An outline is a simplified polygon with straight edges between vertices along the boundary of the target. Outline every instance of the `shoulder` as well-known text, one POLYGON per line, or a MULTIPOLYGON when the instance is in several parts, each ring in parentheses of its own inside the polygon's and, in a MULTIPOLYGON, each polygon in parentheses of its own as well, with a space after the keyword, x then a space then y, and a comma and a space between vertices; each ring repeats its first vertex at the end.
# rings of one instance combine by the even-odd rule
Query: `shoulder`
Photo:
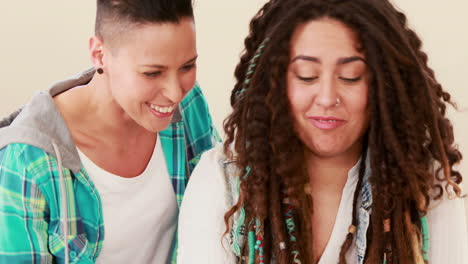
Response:
POLYGON ((465 211, 464 198, 455 197, 450 199, 445 191, 441 198, 437 200, 432 199, 430 203, 427 215, 428 220, 429 224, 436 225, 445 225, 450 223, 454 223, 463 222, 466 220, 465 211))
POLYGON ((42 191, 53 190, 54 188, 51 184, 54 180, 57 174, 57 162, 55 158, 46 151, 41 148, 32 145, 21 143, 11 143, 0 150, 0 186, 6 186, 20 190, 23 188, 40 188, 42 191))
POLYGON ((468 244, 466 214, 464 202, 464 198, 459 198, 449 199, 445 193, 442 198, 438 200, 432 200, 427 216, 429 231, 429 243, 430 245, 429 256, 431 263, 439 264, 446 263, 461 264, 468 263, 468 244))
POLYGON ((202 155, 200 160, 191 175, 185 192, 182 204, 181 215, 195 213, 200 210, 210 210, 211 213, 215 213, 214 211, 219 210, 224 212, 232 206, 232 191, 231 184, 233 176, 226 169, 226 160, 222 143, 214 147, 214 148, 207 151, 202 155))
POLYGON ((42 149, 26 144, 15 143, 4 146, 6 147, 0 149, 0 190, 0 196, 5 195, 10 198, 14 197, 18 198, 23 196, 28 197, 34 194, 34 200, 28 200, 31 201, 37 201, 40 197, 41 199, 43 188, 46 188, 46 184, 50 179, 51 163, 48 154, 42 149))
POLYGON ((202 154, 200 160, 196 166, 190 177, 189 183, 187 187, 185 195, 192 193, 192 189, 201 188, 217 189, 221 185, 223 185, 225 175, 224 177, 223 163, 225 159, 223 150, 223 146, 220 142, 218 145, 202 154))
POLYGON ((0 150, 0 162, 2 171, 7 170, 20 171, 24 169, 29 170, 34 170, 42 166, 47 162, 49 155, 42 149, 28 144, 18 143, 13 143, 7 145, 0 150))
POLYGON ((191 220, 193 216, 204 218, 210 215, 214 218, 216 216, 224 219, 224 213, 228 211, 237 201, 238 197, 238 170, 235 165, 227 160, 224 153, 223 144, 219 144, 212 149, 205 152, 190 177, 184 196, 181 208, 181 219, 187 217, 191 220), (204 211, 204 214, 199 213, 204 211))
POLYGON ((235 162, 227 158, 224 149, 224 145, 221 143, 217 143, 212 149, 208 150, 202 154, 200 160, 194 170, 190 179, 190 181, 194 180, 199 181, 206 181, 215 182, 218 184, 226 185, 225 188, 230 188, 233 183, 239 178, 240 171, 235 162))
POLYGON ((228 202, 229 191, 226 185, 223 162, 224 155, 222 146, 221 144, 203 154, 200 161, 193 172, 187 187, 180 210, 179 221, 178 241, 179 245, 178 252, 178 263, 206 263, 210 264, 221 263, 230 263, 231 257, 229 246, 223 238, 225 230, 224 216, 231 206, 228 202))

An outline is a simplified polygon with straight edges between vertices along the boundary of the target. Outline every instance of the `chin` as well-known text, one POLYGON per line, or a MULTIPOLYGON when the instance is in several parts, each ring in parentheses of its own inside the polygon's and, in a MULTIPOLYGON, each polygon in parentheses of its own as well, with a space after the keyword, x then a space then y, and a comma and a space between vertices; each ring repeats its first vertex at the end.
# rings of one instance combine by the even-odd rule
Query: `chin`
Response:
POLYGON ((160 122, 162 123, 152 125, 147 128, 146 129, 151 132, 156 133, 157 133, 164 130, 168 128, 170 124, 170 122, 163 122, 165 123, 160 122))
POLYGON ((323 151, 325 150, 317 151, 311 150, 311 153, 316 156, 322 158, 330 158, 338 156, 341 154, 343 153, 341 152, 335 151, 329 150, 331 151, 323 151))
POLYGON ((313 144, 309 147, 309 151, 314 155, 318 157, 325 158, 329 158, 338 156, 346 152, 346 149, 342 147, 331 144, 323 144, 326 142, 322 142, 319 144, 313 144))

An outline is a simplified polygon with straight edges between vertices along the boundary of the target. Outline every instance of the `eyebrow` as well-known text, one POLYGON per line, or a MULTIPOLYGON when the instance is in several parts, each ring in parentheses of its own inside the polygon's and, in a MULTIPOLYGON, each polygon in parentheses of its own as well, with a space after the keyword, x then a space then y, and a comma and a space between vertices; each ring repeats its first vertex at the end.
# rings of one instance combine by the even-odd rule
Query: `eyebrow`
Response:
POLYGON ((338 59, 337 64, 344 65, 342 64, 346 64, 356 61, 361 61, 365 63, 366 65, 366 63, 365 59, 359 56, 351 56, 353 57, 342 58, 338 59))
POLYGON ((198 57, 198 55, 195 56, 195 57, 182 64, 183 65, 189 64, 195 62, 198 57))
MULTIPOLYGON (((155 68, 162 69, 167 69, 168 67, 164 65, 152 64, 144 64, 140 66, 155 68)), ((195 62, 198 57, 198 55, 196 55, 196 56, 182 64, 183 65, 189 64, 195 62)))
POLYGON ((303 60, 312 62, 321 63, 321 60, 316 57, 309 56, 303 55, 299 55, 295 57, 291 60, 291 64, 292 63, 298 60, 303 60))
MULTIPOLYGON (((353 56, 349 57, 340 58, 337 60, 337 64, 341 65, 350 63, 356 61, 361 61, 365 63, 366 63, 365 59, 359 56, 353 56)), ((292 63, 298 60, 303 60, 317 63, 321 64, 322 63, 320 59, 316 57, 304 55, 298 55, 291 60, 291 64, 292 63)))

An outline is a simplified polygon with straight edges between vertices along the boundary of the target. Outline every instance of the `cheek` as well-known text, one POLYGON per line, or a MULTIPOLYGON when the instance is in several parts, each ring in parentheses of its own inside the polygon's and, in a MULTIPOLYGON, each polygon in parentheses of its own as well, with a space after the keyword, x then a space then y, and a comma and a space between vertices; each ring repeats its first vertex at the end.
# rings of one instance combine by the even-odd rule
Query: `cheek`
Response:
POLYGON ((302 113, 307 110, 308 107, 310 102, 309 97, 307 93, 307 89, 296 84, 295 86, 293 83, 288 83, 288 87, 287 92, 288 98, 291 108, 292 111, 296 118, 302 113))
POLYGON ((364 85, 360 91, 359 97, 357 101, 358 101, 358 106, 360 110, 366 113, 369 111, 368 98, 368 87, 364 85))
POLYGON ((366 128, 369 121, 369 115, 370 117, 368 100, 367 87, 363 87, 360 92, 353 95, 350 101, 350 106, 352 110, 353 115, 354 115, 356 120, 363 124, 366 128))
POLYGON ((139 111, 140 107, 155 98, 154 97, 157 92, 157 84, 153 81, 146 80, 144 77, 139 76, 136 74, 128 74, 128 75, 119 79, 120 82, 113 82, 119 87, 116 87, 117 92, 115 95, 122 106, 128 110, 126 111, 139 111))
POLYGON ((195 83, 196 79, 196 68, 182 75, 181 84, 184 91, 186 93, 192 89, 195 83))
POLYGON ((134 87, 137 87, 136 82, 136 77, 132 70, 125 67, 123 63, 118 63, 118 61, 114 63, 112 68, 109 74, 109 83, 114 95, 122 97, 122 96, 127 97, 133 97, 134 87))
POLYGON ((298 88, 294 83, 292 79, 292 75, 290 71, 289 71, 287 75, 287 95, 291 109, 294 114, 296 113, 298 108, 300 104, 300 97, 299 95, 300 93, 298 88))
POLYGON ((121 81, 121 89, 125 91, 122 92, 129 98, 133 98, 144 97, 149 93, 151 89, 149 89, 151 85, 151 84, 135 74, 131 74, 123 78, 125 79, 121 81))

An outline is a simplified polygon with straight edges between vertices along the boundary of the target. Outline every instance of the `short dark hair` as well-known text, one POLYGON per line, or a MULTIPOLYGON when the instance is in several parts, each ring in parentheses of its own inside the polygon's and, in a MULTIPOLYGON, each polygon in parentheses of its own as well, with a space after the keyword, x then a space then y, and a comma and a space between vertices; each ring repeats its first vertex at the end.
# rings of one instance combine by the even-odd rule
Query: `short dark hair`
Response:
POLYGON ((120 35, 127 30, 129 26, 150 23, 178 23, 183 18, 193 18, 193 13, 192 0, 97 0, 97 6, 95 28, 95 34, 102 39, 113 38, 120 35))

